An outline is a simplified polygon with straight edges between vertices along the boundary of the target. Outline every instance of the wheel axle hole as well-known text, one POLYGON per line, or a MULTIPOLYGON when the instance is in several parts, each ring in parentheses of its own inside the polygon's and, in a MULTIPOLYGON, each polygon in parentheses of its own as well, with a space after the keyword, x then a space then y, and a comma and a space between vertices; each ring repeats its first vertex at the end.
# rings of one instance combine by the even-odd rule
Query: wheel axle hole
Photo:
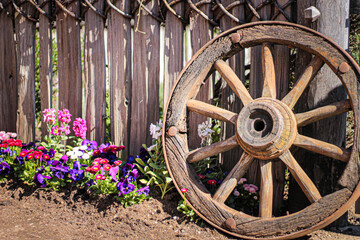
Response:
POLYGON ((254 129, 259 132, 264 130, 265 128, 265 122, 262 120, 256 119, 254 122, 254 129))

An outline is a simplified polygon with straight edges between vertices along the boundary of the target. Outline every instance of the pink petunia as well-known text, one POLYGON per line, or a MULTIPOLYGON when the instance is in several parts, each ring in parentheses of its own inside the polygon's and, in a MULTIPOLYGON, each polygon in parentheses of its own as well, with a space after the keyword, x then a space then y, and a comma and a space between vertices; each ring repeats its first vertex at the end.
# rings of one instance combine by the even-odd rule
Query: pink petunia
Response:
POLYGON ((85 120, 80 118, 76 118, 73 124, 73 130, 75 134, 75 136, 80 137, 80 138, 85 139, 86 137, 86 130, 87 132, 86 122, 85 120))

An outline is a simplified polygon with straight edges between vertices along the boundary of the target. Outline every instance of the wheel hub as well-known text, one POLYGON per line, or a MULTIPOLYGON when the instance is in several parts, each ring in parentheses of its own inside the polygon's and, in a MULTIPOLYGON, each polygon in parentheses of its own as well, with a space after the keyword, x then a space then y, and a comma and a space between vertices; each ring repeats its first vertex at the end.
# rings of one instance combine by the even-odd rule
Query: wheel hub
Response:
POLYGON ((269 98, 259 98, 244 107, 239 114, 236 123, 236 134, 237 140, 242 148, 251 155, 256 158, 266 160, 275 158, 279 156, 292 145, 295 138, 297 129, 296 122, 293 112, 285 104, 278 100, 269 98))

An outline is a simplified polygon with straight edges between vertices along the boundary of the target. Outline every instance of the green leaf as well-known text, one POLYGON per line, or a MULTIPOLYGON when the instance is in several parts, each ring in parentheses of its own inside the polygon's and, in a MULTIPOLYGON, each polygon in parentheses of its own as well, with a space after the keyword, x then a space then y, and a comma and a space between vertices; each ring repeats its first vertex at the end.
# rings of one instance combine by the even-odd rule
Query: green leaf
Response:
POLYGON ((167 183, 171 183, 172 182, 172 178, 168 177, 165 178, 166 182, 167 183))
POLYGON ((136 163, 137 161, 140 165, 145 166, 145 163, 141 160, 143 159, 138 158, 134 159, 136 160, 136 163))
POLYGON ((149 166, 155 169, 161 169, 162 167, 157 165, 153 163, 149 163, 149 166))
POLYGON ((147 182, 151 182, 146 180, 146 179, 139 179, 139 182, 146 185, 149 183, 147 182))

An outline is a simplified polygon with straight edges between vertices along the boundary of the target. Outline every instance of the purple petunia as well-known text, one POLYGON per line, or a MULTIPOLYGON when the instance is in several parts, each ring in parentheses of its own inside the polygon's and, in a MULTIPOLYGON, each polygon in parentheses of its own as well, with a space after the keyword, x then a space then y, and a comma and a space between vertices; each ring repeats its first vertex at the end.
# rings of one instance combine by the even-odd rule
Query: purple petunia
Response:
POLYGON ((87 150, 89 151, 91 150, 95 150, 97 147, 97 142, 95 141, 91 141, 87 139, 85 139, 82 141, 82 145, 86 145, 87 146, 87 150))
POLYGON ((134 181, 138 178, 139 174, 137 169, 133 169, 129 174, 128 179, 129 182, 136 182, 134 181))
POLYGON ((46 187, 47 185, 46 179, 50 179, 52 177, 42 175, 39 171, 38 173, 36 173, 34 177, 34 181, 38 186, 42 187, 46 187))
POLYGON ((134 165, 132 164, 127 163, 125 164, 124 165, 121 170, 122 170, 123 176, 124 176, 128 175, 129 171, 131 171, 134 167, 134 165))
POLYGON ((111 182, 116 182, 117 180, 117 175, 119 170, 119 166, 115 166, 117 167, 113 167, 109 170, 109 174, 112 178, 111 182))

